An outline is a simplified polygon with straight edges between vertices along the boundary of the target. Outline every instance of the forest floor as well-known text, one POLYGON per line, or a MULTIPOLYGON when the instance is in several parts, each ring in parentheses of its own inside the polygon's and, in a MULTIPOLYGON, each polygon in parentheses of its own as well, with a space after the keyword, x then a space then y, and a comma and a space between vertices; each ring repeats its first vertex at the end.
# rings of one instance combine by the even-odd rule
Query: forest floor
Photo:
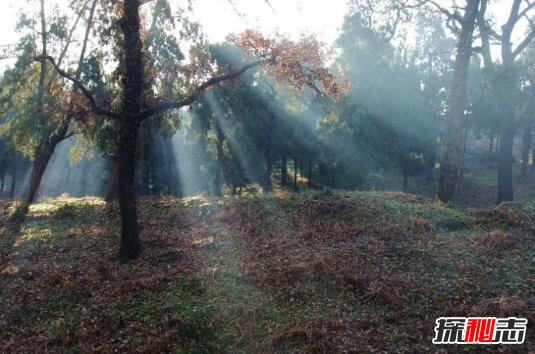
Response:
MULTIPOLYGON (((99 198, 71 198, 67 196, 44 200, 32 206, 19 234, 12 234, 4 227, 0 233, 0 352, 87 352, 264 353, 407 352, 414 353, 476 351, 528 353, 535 348, 535 204, 503 205, 499 208, 458 210, 418 196, 396 192, 339 192, 322 191, 220 199, 196 198, 140 199, 140 226, 145 249, 141 257, 123 266, 117 262, 118 209, 99 198), (432 346, 436 318, 443 316, 517 316, 530 318, 526 342, 518 346, 432 346)), ((0 225, 4 225, 16 203, 3 201, 0 210, 0 225)))

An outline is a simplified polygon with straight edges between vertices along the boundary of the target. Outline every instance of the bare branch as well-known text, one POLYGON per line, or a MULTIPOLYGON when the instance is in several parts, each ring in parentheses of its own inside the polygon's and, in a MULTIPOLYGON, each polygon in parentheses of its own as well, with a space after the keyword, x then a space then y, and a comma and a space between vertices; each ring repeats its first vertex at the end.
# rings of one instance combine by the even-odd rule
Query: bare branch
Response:
POLYGON ((487 68, 491 67, 493 64, 491 52, 491 48, 490 39, 492 35, 492 30, 491 26, 487 22, 485 17, 487 9, 488 0, 481 0, 480 10, 477 19, 477 26, 478 24, 481 40, 481 44, 482 42, 480 53, 482 55, 484 64, 487 68))
POLYGON ((441 12, 448 17, 448 19, 461 23, 463 22, 463 19, 461 15, 456 11, 452 12, 447 9, 443 7, 435 1, 433 0, 420 0, 420 5, 424 5, 428 3, 432 4, 434 6, 441 12))
POLYGON ((513 28, 515 24, 518 20, 519 16, 518 16, 521 3, 522 0, 513 0, 511 7, 510 13, 507 21, 502 28, 503 32, 512 32, 513 28))
POLYGON ((535 39, 535 26, 530 32, 524 39, 517 47, 513 52, 512 54, 513 58, 516 58, 531 42, 531 41, 535 39))
POLYGON ((61 66, 62 63, 72 42, 72 37, 82 16, 82 15, 86 9, 89 2, 89 0, 86 0, 81 9, 77 11, 78 14, 73 24, 68 33, 65 46, 61 52, 58 58, 58 66, 61 66))
POLYGON ((525 16, 527 16, 527 14, 531 9, 535 8, 535 1, 530 1, 526 0, 527 5, 526 6, 519 14, 517 20, 517 21, 521 18, 525 16))
POLYGON ((249 69, 268 63, 270 60, 266 59, 262 59, 243 66, 236 71, 223 75, 211 78, 195 88, 194 92, 181 100, 175 101, 166 101, 155 104, 140 113, 136 118, 141 121, 159 112, 171 109, 178 109, 191 104, 196 101, 205 90, 221 82, 234 80, 249 69))
POLYGON ((120 119, 120 115, 114 112, 105 110, 98 106, 95 99, 91 93, 81 82, 64 71, 57 65, 54 59, 50 56, 41 56, 34 58, 35 61, 48 60, 54 68, 59 75, 65 78, 74 83, 74 84, 84 95, 89 102, 92 110, 96 115, 101 115, 116 119, 120 119))

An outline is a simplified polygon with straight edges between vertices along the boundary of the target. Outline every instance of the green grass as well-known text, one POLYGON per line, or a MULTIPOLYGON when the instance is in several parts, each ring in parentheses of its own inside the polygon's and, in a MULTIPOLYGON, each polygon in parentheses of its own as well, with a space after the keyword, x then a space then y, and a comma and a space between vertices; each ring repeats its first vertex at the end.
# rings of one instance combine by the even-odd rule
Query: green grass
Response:
POLYGON ((481 185, 496 186, 497 184, 497 172, 494 170, 479 170, 477 171, 472 171, 463 175, 464 179, 472 183, 477 185, 481 185))
MULTIPOLYGON (((535 285, 533 280, 535 251, 532 246, 505 252, 487 251, 474 242, 475 237, 489 231, 468 211, 420 197, 399 193, 323 190, 298 193, 279 191, 273 195, 250 194, 240 198, 209 199, 203 198, 140 200, 143 237, 163 241, 162 249, 147 248, 140 259, 121 267, 113 258, 118 230, 116 207, 109 208, 98 198, 62 198, 47 200, 32 207, 27 220, 16 237, 2 239, 0 246, 8 257, 3 265, 13 272, 0 279, 0 311, 11 311, 12 324, 0 328, 0 339, 13 338, 26 352, 35 343, 50 350, 76 353, 88 348, 98 352, 116 348, 183 353, 233 353, 306 351, 320 348, 333 353, 351 343, 360 351, 375 350, 390 352, 401 348, 424 352, 430 348, 428 338, 402 337, 403 331, 418 331, 436 315, 455 309, 464 313, 478 309, 483 300, 526 298, 535 285), (437 231, 432 237, 420 239, 409 233, 408 239, 390 239, 382 234, 384 227, 395 223, 408 231, 416 217, 425 219, 437 231), (194 262, 151 264, 153 258, 179 248, 194 262), (368 284, 358 291, 343 282, 347 274, 366 277, 368 284), (395 285, 389 281, 396 276, 411 278, 410 284, 395 285), (318 258, 330 267, 322 273, 313 266, 318 258), (352 233, 351 228, 341 228, 341 235, 333 232, 340 224, 364 230, 352 233), (351 330, 337 332, 338 319, 351 330), (296 265, 299 272, 287 273, 284 267, 296 265), (207 240, 194 247, 188 247, 194 240, 207 240), (312 331, 313 336, 303 339, 302 332, 312 331), (181 267, 189 267, 178 275, 172 272, 181 267), (360 325, 371 330, 365 335, 361 331, 360 325), (253 223, 252 234, 244 234, 253 223), (35 276, 23 278, 31 270, 35 276), (320 341, 324 347, 312 347, 320 341), (281 243, 270 243, 274 237, 281 243)), ((534 213, 535 206, 531 201, 513 206, 517 213, 534 213)))

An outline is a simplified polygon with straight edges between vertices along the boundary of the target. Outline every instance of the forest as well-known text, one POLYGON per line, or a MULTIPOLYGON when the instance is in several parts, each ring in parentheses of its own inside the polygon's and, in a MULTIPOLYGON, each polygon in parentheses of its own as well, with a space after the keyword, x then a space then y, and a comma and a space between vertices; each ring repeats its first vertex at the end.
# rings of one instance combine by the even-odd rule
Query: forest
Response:
POLYGON ((0 48, 0 353, 449 353, 470 352, 535 353, 535 1, 527 0, 38 0, 1 1, 0 27, 3 33, 0 48), (440 318, 467 319, 462 339, 448 343, 439 339, 440 318), (467 340, 471 318, 499 319, 488 341, 467 340), (525 321, 515 342, 500 331, 500 319, 525 321))

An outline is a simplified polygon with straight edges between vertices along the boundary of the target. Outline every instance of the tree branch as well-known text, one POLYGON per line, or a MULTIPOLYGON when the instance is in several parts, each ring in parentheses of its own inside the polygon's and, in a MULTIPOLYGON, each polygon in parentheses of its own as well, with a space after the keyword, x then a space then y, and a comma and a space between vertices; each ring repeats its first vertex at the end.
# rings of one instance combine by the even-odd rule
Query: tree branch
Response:
POLYGON ((533 1, 531 2, 526 0, 527 5, 526 6, 522 11, 518 14, 517 21, 524 16, 526 16, 528 12, 529 11, 535 7, 535 1, 533 1))
POLYGON ((201 94, 208 88, 221 82, 233 80, 237 78, 246 71, 254 67, 271 62, 271 60, 266 59, 262 59, 243 66, 236 71, 220 76, 214 77, 206 81, 197 87, 195 89, 192 94, 185 96, 182 100, 174 101, 165 101, 150 106, 139 114, 136 118, 140 121, 146 119, 159 112, 171 109, 178 109, 191 104, 196 101, 201 94))
POLYGON ((98 106, 95 99, 91 93, 81 82, 64 71, 58 66, 54 59, 50 56, 46 56, 44 57, 40 56, 33 59, 36 61, 39 61, 44 59, 49 61, 59 75, 71 81, 84 95, 89 102, 92 110, 96 115, 101 115, 109 117, 115 119, 119 119, 120 115, 114 112, 105 110, 98 106))
POLYGON ((438 4, 436 1, 432 0, 421 0, 420 4, 423 5, 429 3, 435 6, 436 8, 450 19, 458 22, 462 24, 463 20, 459 13, 457 11, 453 12, 450 11, 438 4))
POLYGON ((515 58, 530 44, 533 39, 535 39, 535 29, 534 27, 531 31, 517 47, 513 52, 512 54, 513 58, 515 58))

